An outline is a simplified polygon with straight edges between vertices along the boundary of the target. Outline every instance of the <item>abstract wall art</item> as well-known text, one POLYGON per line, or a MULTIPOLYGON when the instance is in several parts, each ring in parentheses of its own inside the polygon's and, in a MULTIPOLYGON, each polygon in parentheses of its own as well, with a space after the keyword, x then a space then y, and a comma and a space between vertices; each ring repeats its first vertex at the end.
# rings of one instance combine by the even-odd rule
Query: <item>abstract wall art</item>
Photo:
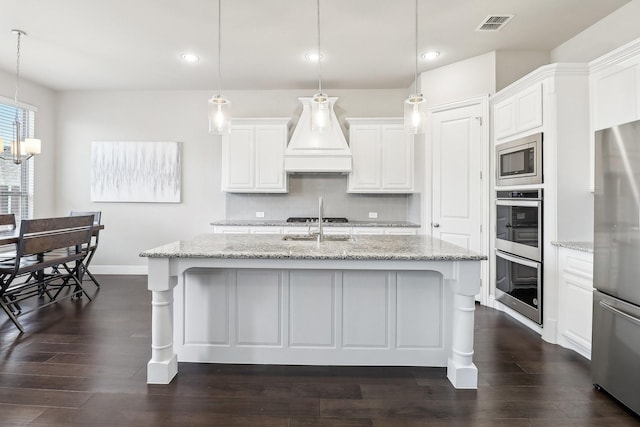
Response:
POLYGON ((142 202, 181 203, 181 144, 177 142, 119 142, 93 141, 91 149, 91 200, 95 202, 142 202))

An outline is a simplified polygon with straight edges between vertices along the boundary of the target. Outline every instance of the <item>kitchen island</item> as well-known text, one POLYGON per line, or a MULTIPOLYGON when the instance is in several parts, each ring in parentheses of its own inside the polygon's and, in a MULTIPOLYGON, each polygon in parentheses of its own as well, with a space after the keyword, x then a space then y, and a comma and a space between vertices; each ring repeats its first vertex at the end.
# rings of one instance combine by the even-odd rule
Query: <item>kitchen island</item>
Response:
POLYGON ((409 366, 447 366, 447 377, 456 388, 477 388, 477 369, 473 363, 474 299, 480 288, 480 262, 487 257, 427 236, 359 236, 355 239, 317 241, 285 240, 280 235, 226 235, 204 234, 188 241, 179 241, 142 252, 149 262, 148 288, 152 293, 152 354, 147 371, 147 383, 168 384, 177 373, 177 362, 330 365, 409 366))

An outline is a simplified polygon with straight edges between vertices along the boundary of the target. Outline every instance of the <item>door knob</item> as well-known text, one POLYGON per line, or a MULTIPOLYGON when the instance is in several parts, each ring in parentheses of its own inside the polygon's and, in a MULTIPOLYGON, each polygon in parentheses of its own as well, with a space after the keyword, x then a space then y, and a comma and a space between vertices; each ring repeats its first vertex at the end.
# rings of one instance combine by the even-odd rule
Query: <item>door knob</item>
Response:
POLYGON ((440 226, 440 224, 438 223, 433 223, 431 224, 433 228, 439 228, 440 226))

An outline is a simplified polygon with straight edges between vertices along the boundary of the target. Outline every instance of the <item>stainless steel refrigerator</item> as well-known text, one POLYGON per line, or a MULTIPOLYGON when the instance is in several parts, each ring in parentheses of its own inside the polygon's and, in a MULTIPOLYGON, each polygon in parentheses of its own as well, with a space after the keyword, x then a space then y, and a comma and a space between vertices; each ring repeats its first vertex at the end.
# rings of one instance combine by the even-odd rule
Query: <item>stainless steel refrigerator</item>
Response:
POLYGON ((595 199, 594 232, 594 292, 592 358, 592 379, 595 386, 603 389, 635 412, 640 414, 640 120, 595 132, 595 199))

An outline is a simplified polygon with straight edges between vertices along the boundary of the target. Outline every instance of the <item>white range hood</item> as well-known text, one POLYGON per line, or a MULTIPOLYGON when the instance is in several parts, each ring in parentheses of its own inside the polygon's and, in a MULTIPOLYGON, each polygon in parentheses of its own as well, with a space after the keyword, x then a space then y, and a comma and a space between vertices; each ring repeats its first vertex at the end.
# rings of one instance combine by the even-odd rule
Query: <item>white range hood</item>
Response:
POLYGON ((323 132, 316 132, 311 130, 311 96, 299 98, 303 106, 303 110, 285 152, 284 162, 285 172, 322 172, 345 173, 350 172, 352 167, 351 152, 333 109, 338 97, 329 97, 331 127, 323 132))

